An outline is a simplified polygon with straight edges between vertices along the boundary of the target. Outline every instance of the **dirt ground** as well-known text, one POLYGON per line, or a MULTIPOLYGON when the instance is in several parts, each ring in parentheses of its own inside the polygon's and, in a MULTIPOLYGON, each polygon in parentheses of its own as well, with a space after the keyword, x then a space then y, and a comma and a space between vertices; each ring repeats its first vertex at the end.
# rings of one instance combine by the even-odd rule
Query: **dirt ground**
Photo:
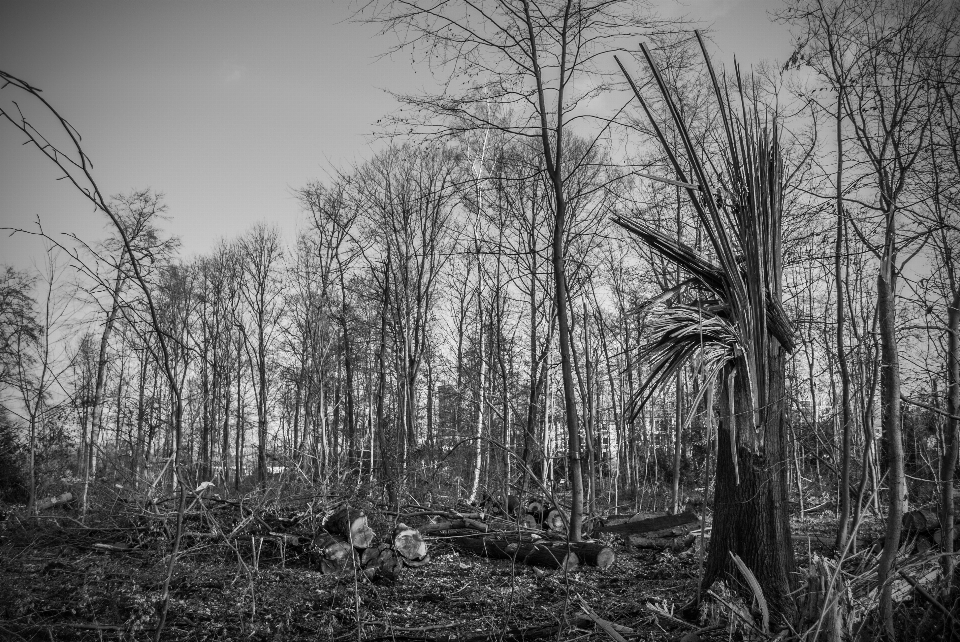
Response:
MULTIPOLYGON (((227 546, 220 540, 188 537, 171 583, 169 613, 161 639, 189 641, 226 640, 394 640, 452 641, 509 640, 610 640, 610 635, 585 616, 584 604, 600 617, 633 631, 619 630, 627 640, 676 641, 699 628, 698 640, 730 640, 731 631, 721 625, 702 631, 717 619, 703 613, 698 626, 671 616, 696 595, 700 559, 699 546, 684 552, 629 550, 618 540, 609 540, 617 552, 617 562, 606 571, 585 566, 570 574, 482 558, 460 552, 441 538, 429 539, 431 560, 423 567, 406 569, 398 582, 369 581, 352 573, 343 577, 322 574, 304 551, 252 536, 227 546)), ((87 527, 68 514, 27 524, 12 514, 4 523, 0 545, 0 640, 152 640, 169 556, 169 525, 134 528, 129 520, 87 520, 87 527)), ((799 539, 799 556, 806 557, 808 540, 799 539)))

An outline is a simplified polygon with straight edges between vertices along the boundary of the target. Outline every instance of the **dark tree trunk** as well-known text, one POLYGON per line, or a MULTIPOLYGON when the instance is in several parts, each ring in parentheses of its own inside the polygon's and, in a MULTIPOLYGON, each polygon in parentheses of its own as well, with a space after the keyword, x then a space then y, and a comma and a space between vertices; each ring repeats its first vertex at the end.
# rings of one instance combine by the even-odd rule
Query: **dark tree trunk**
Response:
POLYGON ((718 450, 713 528, 702 588, 707 589, 716 579, 726 579, 750 596, 746 582, 732 560, 730 553, 737 555, 755 574, 772 612, 791 622, 795 616, 795 605, 790 596, 795 564, 790 530, 787 476, 788 460, 784 434, 784 409, 783 350, 775 344, 768 356, 768 407, 759 412, 764 446, 756 453, 743 446, 736 448, 736 462, 733 458, 733 444, 744 440, 731 434, 731 425, 738 436, 753 430, 745 379, 739 373, 731 380, 724 372, 719 404, 718 450), (731 413, 730 397, 734 398, 735 412, 731 413))
POLYGON ((836 118, 837 138, 836 219, 837 227, 835 243, 835 281, 837 297, 836 330, 836 346, 841 382, 841 411, 842 433, 840 477, 840 495, 838 525, 836 548, 838 552, 842 551, 848 537, 850 510, 850 474, 852 438, 850 388, 849 374, 844 342, 845 322, 845 298, 843 292, 844 276, 842 272, 845 225, 843 214, 842 189, 843 160, 842 145, 842 101, 843 91, 842 86, 838 93, 838 101, 836 118))
POLYGON ((947 403, 947 423, 944 435, 944 451, 941 463, 941 494, 940 521, 942 532, 942 555, 941 560, 943 575, 948 587, 952 583, 956 564, 954 553, 955 516, 954 505, 954 482, 960 444, 960 422, 957 418, 960 413, 960 336, 960 292, 955 292, 948 308, 948 331, 947 372, 948 380, 947 403))
POLYGON ((889 479, 889 506, 883 551, 879 560, 878 581, 883 585, 880 602, 881 617, 888 634, 894 636, 892 583, 888 581, 899 546, 907 495, 902 438, 899 359, 896 338, 895 264, 893 212, 888 214, 888 224, 884 254, 877 281, 878 293, 878 324, 880 332, 881 354, 881 404, 883 433, 885 437, 889 479))
POLYGON ((350 466, 356 466, 357 454, 354 386, 353 359, 345 313, 342 320, 345 379, 346 424, 348 447, 347 457, 350 466))

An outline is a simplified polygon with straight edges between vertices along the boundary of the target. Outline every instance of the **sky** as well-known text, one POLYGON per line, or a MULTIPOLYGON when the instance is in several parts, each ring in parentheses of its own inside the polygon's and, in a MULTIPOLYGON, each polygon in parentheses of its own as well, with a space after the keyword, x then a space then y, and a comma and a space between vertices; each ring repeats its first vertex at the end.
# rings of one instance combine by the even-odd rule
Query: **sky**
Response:
MULTIPOLYGON (((383 142, 377 138, 377 120, 397 107, 387 91, 409 91, 432 85, 428 70, 411 62, 410 56, 383 57, 395 40, 378 34, 375 27, 350 20, 355 5, 345 0, 144 2, 0 0, 0 68, 43 90, 43 95, 82 134, 85 150, 94 163, 94 175, 106 195, 150 188, 163 193, 170 218, 164 228, 182 240, 181 256, 186 259, 210 250, 221 239, 233 239, 261 220, 277 225, 289 243, 304 220, 293 190, 371 157, 383 142)), ((48 235, 74 234, 92 244, 109 234, 105 215, 97 213, 35 148, 21 145, 25 137, 5 121, 0 121, 0 226, 35 230, 38 218, 48 235)), ((766 12, 779 8, 779 0, 683 0, 656 4, 664 15, 686 14, 713 29, 713 50, 720 61, 754 64, 763 59, 785 60, 790 51, 789 31, 771 21, 766 12)), ((41 242, 37 238, 0 232, 0 263, 28 270, 43 264, 41 242)))

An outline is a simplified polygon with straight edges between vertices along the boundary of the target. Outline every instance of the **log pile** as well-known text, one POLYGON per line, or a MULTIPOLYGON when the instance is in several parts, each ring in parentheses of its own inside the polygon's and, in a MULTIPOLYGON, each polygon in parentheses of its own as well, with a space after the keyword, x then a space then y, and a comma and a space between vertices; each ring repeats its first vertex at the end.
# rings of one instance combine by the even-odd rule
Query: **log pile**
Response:
POLYGON ((368 525, 366 516, 362 511, 345 506, 327 518, 323 525, 328 531, 345 537, 350 544, 359 549, 365 549, 370 547, 376 535, 368 525))
MULTIPOLYGON (((902 520, 903 532, 901 541, 908 540, 913 542, 915 553, 925 553, 932 548, 941 546, 943 539, 943 534, 938 513, 934 510, 928 509, 910 511, 904 514, 902 520)), ((954 535, 955 547, 960 544, 960 521, 956 521, 954 527, 954 535)))
MULTIPOLYGON (((567 542, 557 533, 556 524, 550 524, 550 515, 559 515, 559 511, 532 501, 527 510, 532 507, 535 511, 515 516, 513 520, 479 513, 466 515, 438 511, 431 514, 439 520, 421 526, 419 530, 422 534, 441 539, 463 552, 494 559, 508 559, 516 563, 552 569, 574 570, 582 565, 595 566, 605 570, 616 562, 616 555, 612 548, 596 542, 567 542)), ((557 522, 562 523, 562 518, 557 517, 557 522)))
POLYGON ((682 551, 691 547, 697 537, 690 532, 700 524, 700 518, 692 512, 685 512, 674 515, 667 513, 638 513, 632 516, 610 516, 602 525, 597 528, 598 532, 612 533, 622 536, 628 545, 637 548, 663 550, 682 551))
POLYGON ((398 524, 389 538, 377 545, 373 544, 377 534, 369 527, 366 515, 356 508, 344 507, 328 517, 323 524, 327 532, 319 534, 314 539, 311 552, 320 570, 326 574, 348 575, 359 571, 369 580, 384 579, 390 581, 397 581, 405 567, 417 567, 426 564, 429 560, 427 545, 419 531, 404 524, 398 524))

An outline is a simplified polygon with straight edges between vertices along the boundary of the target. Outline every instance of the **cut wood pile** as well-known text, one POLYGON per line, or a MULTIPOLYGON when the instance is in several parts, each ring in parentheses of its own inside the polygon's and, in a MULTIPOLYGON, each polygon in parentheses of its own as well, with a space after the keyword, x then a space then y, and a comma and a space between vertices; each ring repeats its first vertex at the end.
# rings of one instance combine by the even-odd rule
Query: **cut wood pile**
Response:
POLYGON ((323 524, 325 531, 315 536, 310 547, 310 553, 316 564, 326 574, 349 574, 360 572, 370 580, 383 578, 392 581, 398 579, 404 567, 419 567, 430 561, 426 543, 420 532, 401 523, 397 525, 391 535, 375 546, 376 533, 369 527, 366 515, 358 509, 344 507, 328 517, 323 524))
MULTIPOLYGON (((225 546, 246 557, 256 566, 265 558, 283 563, 301 561, 325 574, 342 575, 360 574, 369 579, 397 580, 404 568, 425 565, 429 560, 427 545, 419 531, 404 524, 397 524, 392 531, 374 532, 364 511, 347 505, 324 511, 309 503, 303 510, 277 514, 276 509, 208 496, 196 491, 191 496, 183 516, 182 546, 184 550, 199 543, 225 546)), ((158 538, 169 541, 175 536, 176 511, 171 509, 172 497, 150 502, 126 517, 126 525, 106 529, 110 539, 125 538, 126 542, 96 542, 91 545, 97 550, 116 552, 132 552, 158 538)), ((86 527, 82 530, 86 536, 94 535, 99 529, 86 527)))
POLYGON ((451 545, 459 551, 493 559, 511 560, 516 563, 552 569, 573 570, 583 565, 607 569, 616 562, 616 554, 611 547, 595 542, 567 542, 563 534, 565 517, 558 508, 546 506, 540 502, 529 502, 524 511, 511 515, 493 515, 485 513, 473 513, 463 514, 451 511, 421 511, 415 516, 428 517, 432 520, 420 526, 420 533, 451 545))
MULTIPOLYGON (((914 552, 924 553, 935 547, 942 545, 943 537, 939 516, 936 510, 926 509, 909 511, 903 515, 902 522, 903 529, 902 536, 902 541, 912 541, 914 545, 914 552)), ((960 519, 954 523, 954 533, 955 551, 960 542, 960 519)))
POLYGON ((628 545, 637 548, 679 551, 686 550, 692 546, 696 538, 692 531, 700 526, 700 518, 692 512, 673 514, 662 512, 654 513, 638 513, 631 515, 613 515, 606 518, 601 525, 596 528, 596 532, 617 534, 622 537, 628 545))
MULTIPOLYGON (((243 529, 239 527, 226 538, 244 530, 249 537, 277 542, 293 553, 305 554, 311 565, 326 574, 345 575, 359 573, 371 580, 381 579, 397 580, 405 567, 421 566, 429 561, 427 545, 419 531, 399 523, 392 533, 379 537, 369 525, 367 516, 359 509, 345 506, 328 515, 319 528, 310 528, 296 518, 279 518, 270 514, 256 516, 251 527, 243 529)), ((188 537, 206 537, 206 534, 186 533, 188 537)))

